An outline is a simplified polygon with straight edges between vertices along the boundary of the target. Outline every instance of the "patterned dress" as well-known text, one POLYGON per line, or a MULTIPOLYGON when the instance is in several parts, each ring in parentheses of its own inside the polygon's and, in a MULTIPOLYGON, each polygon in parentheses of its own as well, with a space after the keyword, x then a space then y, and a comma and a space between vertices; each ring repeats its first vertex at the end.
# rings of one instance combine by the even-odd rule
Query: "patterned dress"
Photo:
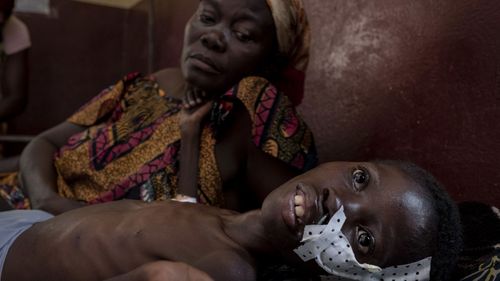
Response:
MULTIPOLYGON (((91 204, 116 200, 124 198, 133 198, 145 201, 164 200, 174 197, 177 189, 180 143, 179 117, 182 101, 166 96, 154 79, 136 74, 132 74, 119 81, 116 85, 105 90, 69 118, 69 122, 89 128, 71 137, 55 156, 54 163, 58 176, 57 181, 58 191, 62 196, 91 204)), ((231 113, 234 103, 238 101, 244 105, 252 121, 252 141, 261 150, 301 170, 312 168, 316 163, 316 152, 312 134, 286 97, 280 93, 264 78, 250 77, 244 79, 215 102, 211 114, 211 121, 204 127, 201 137, 198 185, 198 199, 201 203, 218 206, 223 205, 222 183, 215 155, 216 133, 231 113)), ((0 180, 0 189, 4 189, 3 196, 10 195, 13 206, 22 199, 11 183, 2 185, 0 180)))

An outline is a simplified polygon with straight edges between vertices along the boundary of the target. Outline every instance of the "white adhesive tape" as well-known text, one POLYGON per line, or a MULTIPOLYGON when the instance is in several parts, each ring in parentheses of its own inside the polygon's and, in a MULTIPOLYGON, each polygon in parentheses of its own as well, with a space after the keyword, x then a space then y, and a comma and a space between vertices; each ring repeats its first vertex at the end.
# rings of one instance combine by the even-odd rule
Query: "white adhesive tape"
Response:
POLYGON ((368 264, 362 264, 357 261, 352 248, 348 240, 341 230, 346 220, 343 205, 332 217, 327 225, 308 225, 305 227, 302 241, 303 244, 293 251, 304 261, 308 261, 314 259, 318 265, 331 275, 327 276, 322 276, 322 280, 375 280, 379 281, 383 280, 390 281, 425 281, 429 280, 430 273, 431 257, 413 263, 389 267, 383 269, 377 266, 368 264))

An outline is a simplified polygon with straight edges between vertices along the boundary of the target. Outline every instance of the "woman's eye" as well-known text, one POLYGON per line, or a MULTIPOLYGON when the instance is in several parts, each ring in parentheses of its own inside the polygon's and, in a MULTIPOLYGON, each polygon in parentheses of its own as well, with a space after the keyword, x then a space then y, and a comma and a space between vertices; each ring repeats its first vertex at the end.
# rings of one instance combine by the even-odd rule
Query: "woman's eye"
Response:
POLYGON ((215 23, 215 19, 212 16, 204 14, 201 14, 199 17, 200 21, 205 24, 213 24, 215 23))
POLYGON ((236 38, 240 41, 244 43, 250 42, 252 39, 250 35, 246 33, 237 31, 233 32, 235 33, 236 38))
POLYGON ((357 241, 359 250, 364 254, 368 254, 372 253, 375 247, 375 241, 372 235, 367 231, 361 228, 358 228, 357 237, 357 241))
POLYGON ((352 174, 352 182, 353 186, 356 191, 360 191, 368 185, 370 178, 369 174, 364 170, 362 169, 355 169, 352 174))

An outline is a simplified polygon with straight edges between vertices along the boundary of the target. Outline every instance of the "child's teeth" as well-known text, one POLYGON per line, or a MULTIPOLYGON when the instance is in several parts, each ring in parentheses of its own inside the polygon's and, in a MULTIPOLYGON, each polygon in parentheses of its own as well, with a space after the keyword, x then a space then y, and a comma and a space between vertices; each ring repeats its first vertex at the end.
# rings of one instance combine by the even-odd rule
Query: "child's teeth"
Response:
POLYGON ((304 201, 304 197, 300 195, 297 195, 294 197, 294 201, 295 205, 303 205, 304 201))
POLYGON ((305 211, 303 207, 301 206, 296 206, 295 209, 296 216, 301 217, 304 215, 305 211))

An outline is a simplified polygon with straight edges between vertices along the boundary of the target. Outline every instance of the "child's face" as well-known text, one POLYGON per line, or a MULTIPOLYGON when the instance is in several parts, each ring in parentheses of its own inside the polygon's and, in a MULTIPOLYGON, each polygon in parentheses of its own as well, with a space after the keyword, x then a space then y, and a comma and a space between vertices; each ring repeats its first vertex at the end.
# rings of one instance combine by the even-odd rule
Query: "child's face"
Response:
POLYGON ((410 181, 398 168, 380 164, 335 162, 323 165, 286 183, 270 194, 264 203, 262 211, 271 235, 278 245, 287 252, 292 248, 297 246, 305 226, 315 224, 325 215, 332 216, 342 205, 347 219, 341 230, 346 235, 357 259, 361 263, 367 263, 384 267, 414 262, 431 254, 423 253, 420 257, 409 256, 405 250, 409 243, 409 239, 418 229, 426 228, 432 215, 430 202, 425 197, 422 188, 410 181))

